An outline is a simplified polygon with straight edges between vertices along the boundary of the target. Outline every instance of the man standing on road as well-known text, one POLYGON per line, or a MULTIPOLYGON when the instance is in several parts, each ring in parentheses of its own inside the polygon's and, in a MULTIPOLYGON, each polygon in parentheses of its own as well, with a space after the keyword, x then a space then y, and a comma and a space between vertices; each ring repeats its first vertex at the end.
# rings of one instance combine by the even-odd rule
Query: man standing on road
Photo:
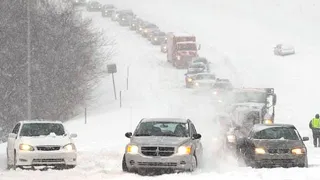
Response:
POLYGON ((312 130, 313 138, 314 147, 320 147, 320 123, 319 114, 317 114, 316 113, 315 118, 312 119, 309 124, 309 128, 312 130))

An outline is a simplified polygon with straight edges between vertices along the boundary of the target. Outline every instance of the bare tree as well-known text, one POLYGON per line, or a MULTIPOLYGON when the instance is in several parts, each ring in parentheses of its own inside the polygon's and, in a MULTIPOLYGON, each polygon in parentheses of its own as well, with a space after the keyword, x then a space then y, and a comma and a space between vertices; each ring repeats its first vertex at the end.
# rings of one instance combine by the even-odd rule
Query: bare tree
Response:
MULTIPOLYGON (((39 1, 35 0, 31 4, 30 12, 31 60, 31 100, 32 118, 38 118, 60 120, 66 120, 69 118, 90 99, 90 94, 101 78, 106 75, 106 65, 105 61, 111 59, 113 51, 112 49, 114 42, 111 38, 105 37, 103 33, 93 28, 91 20, 79 20, 77 11, 67 4, 57 1, 43 0, 39 1), (107 49, 105 48, 101 49, 106 46, 111 48, 107 49)), ((6 134, 18 120, 27 119, 27 93, 28 89, 27 82, 27 28, 27 15, 26 0, 4 0, 0 2, 0 117, 0 126, 4 129, 3 133, 6 134)))

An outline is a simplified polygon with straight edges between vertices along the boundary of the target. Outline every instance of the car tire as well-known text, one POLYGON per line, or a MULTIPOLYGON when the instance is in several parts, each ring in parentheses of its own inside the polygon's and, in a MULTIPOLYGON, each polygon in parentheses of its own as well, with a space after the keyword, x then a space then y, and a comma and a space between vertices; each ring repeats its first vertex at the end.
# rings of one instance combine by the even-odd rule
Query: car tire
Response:
POLYGON ((125 155, 124 154, 122 161, 122 171, 125 172, 129 172, 129 170, 126 163, 125 155))
POLYGON ((192 165, 191 169, 187 170, 190 172, 196 171, 195 170, 198 166, 198 162, 196 157, 194 154, 192 157, 191 163, 191 167, 192 165))
POLYGON ((308 159, 306 158, 305 162, 301 164, 296 165, 301 168, 308 168, 308 159))

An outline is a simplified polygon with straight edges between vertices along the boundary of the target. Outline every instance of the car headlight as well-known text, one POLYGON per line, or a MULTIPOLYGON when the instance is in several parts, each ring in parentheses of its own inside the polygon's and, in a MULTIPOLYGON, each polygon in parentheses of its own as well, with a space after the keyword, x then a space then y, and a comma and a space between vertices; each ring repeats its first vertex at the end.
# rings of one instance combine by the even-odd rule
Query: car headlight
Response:
POLYGON ((142 31, 142 28, 139 28, 140 31, 142 31))
POLYGON ((132 24, 132 26, 135 26, 135 24, 132 24))
POLYGON ((166 45, 165 47, 164 45, 163 49, 167 49, 166 45))
POLYGON ((177 56, 177 60, 180 60, 181 58, 181 56, 177 56))
POLYGON ((134 145, 128 145, 126 150, 127 152, 128 153, 133 154, 137 154, 138 152, 138 148, 139 150, 138 146, 134 145))
POLYGON ((273 124, 272 120, 268 119, 269 120, 264 120, 264 124, 273 124))
POLYGON ((156 41, 159 39, 155 38, 153 39, 156 41))
POLYGON ((75 145, 73 143, 69 143, 71 144, 68 144, 64 146, 63 147, 64 150, 69 151, 75 151, 76 149, 75 145))
POLYGON ((192 82, 192 78, 188 78, 187 80, 188 82, 192 82))
POLYGON ((255 148, 255 153, 258 154, 265 154, 265 150, 262 148, 255 148))
POLYGON ((34 151, 34 150, 33 146, 26 144, 20 144, 19 147, 20 150, 23 151, 34 151))
POLYGON ((145 33, 149 32, 147 31, 149 30, 144 30, 145 33))
POLYGON ((123 22, 125 19, 126 18, 122 18, 123 22))
POLYGON ((230 142, 234 143, 236 141, 236 137, 233 135, 228 135, 227 138, 228 142, 230 142))
POLYGON ((298 155, 303 154, 305 154, 306 150, 305 148, 296 148, 291 150, 292 154, 298 155))
POLYGON ((180 146, 178 149, 178 154, 183 155, 187 155, 191 154, 191 147, 189 146, 180 146))

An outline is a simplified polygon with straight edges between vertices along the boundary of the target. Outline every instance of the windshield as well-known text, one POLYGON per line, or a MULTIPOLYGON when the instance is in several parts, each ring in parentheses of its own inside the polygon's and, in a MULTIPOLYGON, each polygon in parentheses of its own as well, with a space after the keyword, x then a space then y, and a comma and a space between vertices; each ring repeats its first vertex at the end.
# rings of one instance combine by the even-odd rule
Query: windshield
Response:
POLYGON ((62 136, 65 135, 65 131, 63 126, 62 124, 54 123, 28 123, 23 125, 20 134, 20 136, 26 136, 30 137, 35 136, 47 136, 51 133, 53 133, 58 136, 62 136))
POLYGON ((267 97, 265 92, 236 92, 234 95, 235 102, 238 103, 254 102, 259 103, 265 103, 267 97))
POLYGON ((189 137, 189 128, 187 123, 171 122, 142 122, 137 128, 135 132, 135 136, 164 136, 183 137, 189 137))
POLYGON ((167 35, 163 32, 157 32, 156 31, 155 36, 164 36, 167 35))
POLYGON ((287 140, 300 140, 300 138, 297 131, 293 128, 283 127, 274 127, 266 129, 265 129, 258 132, 254 134, 254 139, 277 139, 282 140, 280 139, 287 140))
POLYGON ((215 78, 216 80, 215 75, 209 74, 200 74, 202 75, 197 75, 196 79, 198 80, 202 80, 206 79, 215 80, 215 78))
POLYGON ((205 67, 201 64, 194 64, 189 67, 190 68, 203 68, 205 67))
POLYGON ((145 28, 156 28, 157 26, 153 24, 148 24, 143 27, 145 28))
POLYGON ((180 43, 182 44, 177 44, 177 50, 197 50, 197 47, 195 43, 180 43))
POLYGON ((213 86, 213 88, 220 89, 232 89, 232 85, 229 83, 215 83, 213 86))

